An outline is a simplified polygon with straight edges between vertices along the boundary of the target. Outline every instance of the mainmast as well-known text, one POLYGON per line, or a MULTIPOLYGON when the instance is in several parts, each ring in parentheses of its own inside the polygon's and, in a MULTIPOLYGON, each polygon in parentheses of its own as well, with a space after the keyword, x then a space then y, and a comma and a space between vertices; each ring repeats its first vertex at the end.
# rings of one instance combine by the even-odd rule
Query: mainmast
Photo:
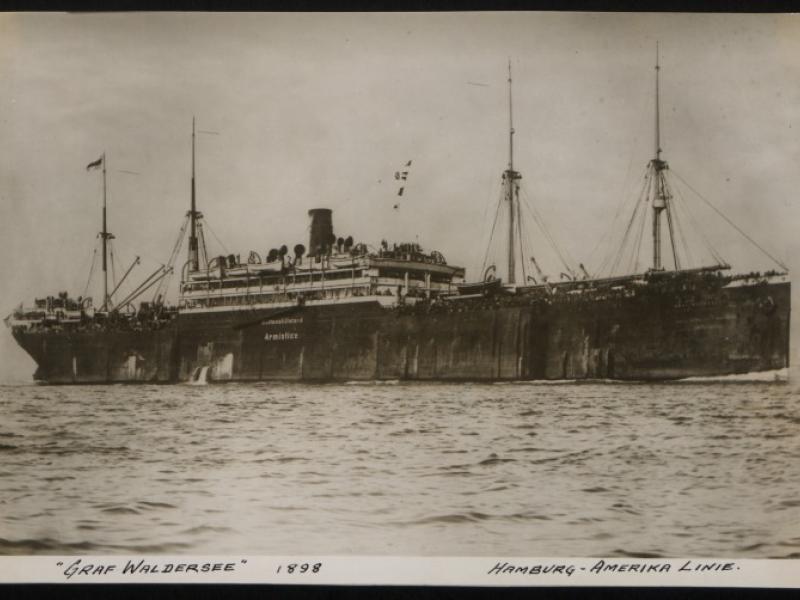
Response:
POLYGON ((509 158, 508 169, 504 172, 503 177, 506 190, 506 199, 509 205, 508 261, 508 284, 514 284, 516 267, 515 262, 515 218, 518 211, 516 205, 518 201, 519 187, 516 181, 521 179, 521 174, 515 171, 513 165, 513 137, 514 133, 513 122, 512 83, 511 63, 509 59, 508 68, 509 112, 509 158))
POLYGON ((671 210, 670 206, 671 194, 664 173, 669 167, 666 161, 661 160, 660 156, 662 151, 660 144, 660 102, 659 77, 660 71, 658 42, 656 52, 655 79, 655 157, 650 163, 652 181, 654 186, 653 209, 653 271, 663 271, 661 251, 661 213, 666 210, 671 247, 676 269, 680 269, 680 263, 676 252, 671 210))
POLYGON ((102 220, 102 230, 100 234, 102 241, 102 264, 104 287, 102 311, 107 311, 109 306, 107 258, 108 250, 108 240, 113 239, 113 234, 109 233, 107 229, 107 177, 106 156, 104 152, 101 158, 103 179, 103 197, 102 220))
POLYGON ((192 128, 192 151, 191 174, 191 198, 190 221, 189 256, 189 271, 197 271, 199 267, 197 227, 197 222, 198 214, 196 208, 195 160, 195 117, 193 117, 192 128))

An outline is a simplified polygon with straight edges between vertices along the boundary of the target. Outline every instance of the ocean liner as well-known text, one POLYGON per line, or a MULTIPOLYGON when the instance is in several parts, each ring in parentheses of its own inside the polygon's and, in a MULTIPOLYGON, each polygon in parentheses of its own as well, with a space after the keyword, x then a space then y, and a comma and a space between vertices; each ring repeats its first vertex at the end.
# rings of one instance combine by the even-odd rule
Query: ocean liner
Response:
POLYGON ((5 319, 16 340, 38 364, 34 379, 53 384, 83 383, 291 380, 314 381, 381 380, 665 380, 779 370, 789 366, 790 285, 786 268, 763 273, 733 274, 721 258, 711 265, 688 268, 681 258, 676 203, 660 145, 659 66, 656 60, 656 149, 643 178, 642 191, 622 243, 640 244, 648 214, 652 233, 652 265, 638 270, 638 245, 633 273, 591 277, 585 268, 567 269, 557 281, 548 281, 533 257, 524 256, 519 172, 514 169, 511 70, 509 63, 509 161, 502 177, 498 214, 503 207, 503 266, 485 264, 481 281, 465 282, 465 269, 449 264, 439 251, 425 252, 418 243, 381 243, 378 249, 335 234, 331 209, 311 208, 308 245, 282 246, 261 254, 209 256, 205 241, 203 214, 197 209, 195 178, 195 128, 192 132, 191 205, 169 260, 122 299, 116 294, 138 259, 109 292, 107 254, 114 237, 106 228, 105 154, 87 168, 102 167, 104 187, 102 242, 103 300, 95 307, 90 297, 73 299, 65 292, 20 307, 5 319), (177 307, 164 301, 165 284, 175 270, 182 274, 177 307), (175 265, 188 232, 188 255, 181 269, 175 265), (133 304, 153 289, 153 299, 133 304))

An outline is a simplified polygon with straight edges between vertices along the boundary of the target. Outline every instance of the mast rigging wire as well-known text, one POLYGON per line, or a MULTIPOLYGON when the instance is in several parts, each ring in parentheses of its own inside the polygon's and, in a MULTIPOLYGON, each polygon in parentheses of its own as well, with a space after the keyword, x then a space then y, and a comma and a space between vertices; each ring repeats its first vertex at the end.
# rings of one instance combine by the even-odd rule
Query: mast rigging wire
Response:
MULTIPOLYGON (((564 256, 554 238, 550 232, 540 214, 535 210, 533 201, 529 202, 529 196, 525 187, 522 187, 523 196, 523 200, 528 210, 532 215, 534 220, 544 235, 549 244, 556 254, 567 272, 574 277, 574 271, 569 261, 564 256)), ((574 260, 565 250, 573 264, 574 260)))
POLYGON ((518 184, 516 187, 517 201, 516 205, 517 213, 517 221, 518 239, 520 255, 520 263, 521 261, 523 279, 522 280, 524 286, 527 282, 527 276, 525 256, 523 245, 523 237, 521 213, 521 207, 519 201, 519 192, 520 188, 518 184))
POLYGON ((93 252, 89 274, 83 295, 85 297, 87 296, 90 284, 92 279, 93 273, 95 266, 97 254, 97 246, 96 244, 93 252))
POLYGON ((684 251, 684 255, 686 259, 688 265, 698 264, 701 261, 695 261, 694 257, 681 221, 676 219, 676 224, 678 232, 679 238, 681 241, 684 251))
POLYGON ((500 210, 503 200, 502 194, 501 192, 497 205, 488 243, 486 246, 486 250, 481 270, 482 275, 486 272, 486 264, 488 260, 489 254, 492 244, 494 237, 495 230, 500 210))
POLYGON ((689 222, 691 226, 700 238, 703 244, 720 266, 728 263, 717 250, 713 246, 708 238, 703 231, 697 219, 691 211, 690 203, 684 197, 680 187, 675 186, 676 196, 680 206, 689 216, 689 222))
POLYGON ((766 256, 779 266, 786 271, 788 271, 788 267, 782 262, 773 256, 756 242, 730 219, 718 208, 704 197, 687 182, 686 180, 673 170, 676 177, 704 202, 710 207, 732 227, 766 256))
POLYGON ((642 211, 641 225, 633 247, 634 252, 632 252, 632 260, 629 264, 629 272, 638 272, 639 266, 639 258, 641 250, 643 237, 647 222, 646 211, 642 211))
POLYGON ((639 216, 640 209, 646 202, 644 199, 649 197, 652 178, 649 171, 643 181, 643 185, 637 200, 632 214, 627 226, 621 243, 617 252, 614 256, 608 275, 614 275, 619 264, 623 259, 629 236, 635 221, 639 216))
POLYGON ((197 228, 198 240, 201 251, 202 249, 203 263, 207 269, 209 260, 208 259, 207 248, 205 240, 204 232, 202 221, 197 223, 197 228))
POLYGON ((110 257, 112 276, 112 282, 115 287, 116 285, 115 262, 114 254, 113 241, 109 238, 108 242, 110 257))
POLYGON ((156 301, 159 295, 166 295, 169 288, 174 270, 174 264, 181 250, 190 219, 190 216, 187 215, 184 219, 183 223, 179 231, 178 236, 167 263, 167 268, 171 270, 168 275, 159 281, 152 298, 152 303, 156 301))
POLYGON ((667 214, 667 221, 670 238, 670 243, 673 255, 673 262, 676 270, 680 270, 680 261, 676 250, 674 229, 673 224, 673 219, 671 198, 672 194, 665 177, 664 177, 662 172, 661 183, 661 190, 664 197, 665 206, 665 210, 667 214))
POLYGON ((230 253, 211 227, 208 221, 204 219, 204 223, 211 233, 214 238, 220 246, 226 255, 230 253))
MULTIPOLYGON (((593 248, 589 255, 590 257, 594 257, 603 243, 613 237, 613 233, 625 206, 630 203, 630 200, 636 198, 633 193, 629 193, 628 188, 633 188, 633 184, 629 186, 625 186, 621 200, 618 204, 616 211, 611 221, 610 225, 605 231, 593 248)), ((597 268, 597 272, 601 273, 611 260, 613 256, 612 252, 606 253, 600 264, 597 268)), ((647 176, 646 169, 640 176, 637 182, 637 187, 641 187, 643 181, 647 176)), ((632 165, 632 158, 630 162, 632 165)), ((628 178, 626 175, 626 182, 628 178)))

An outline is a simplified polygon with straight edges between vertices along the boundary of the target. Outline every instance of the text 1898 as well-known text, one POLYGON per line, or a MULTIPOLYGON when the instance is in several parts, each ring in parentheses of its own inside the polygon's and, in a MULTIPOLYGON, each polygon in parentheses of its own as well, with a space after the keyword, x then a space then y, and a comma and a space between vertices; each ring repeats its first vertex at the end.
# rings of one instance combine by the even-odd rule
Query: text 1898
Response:
POLYGON ((311 573, 318 573, 322 567, 322 563, 291 563, 287 565, 279 565, 277 569, 276 573, 300 574, 311 573))

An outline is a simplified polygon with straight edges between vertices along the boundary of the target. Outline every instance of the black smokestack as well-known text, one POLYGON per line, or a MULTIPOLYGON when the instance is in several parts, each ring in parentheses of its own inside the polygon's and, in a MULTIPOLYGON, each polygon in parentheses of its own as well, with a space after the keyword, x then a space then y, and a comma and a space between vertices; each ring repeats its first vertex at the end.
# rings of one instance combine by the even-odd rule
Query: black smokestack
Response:
POLYGON ((332 216, 332 210, 324 208, 310 209, 308 213, 311 218, 311 222, 309 246, 309 256, 319 256, 329 252, 332 244, 331 240, 336 240, 333 233, 332 216))

